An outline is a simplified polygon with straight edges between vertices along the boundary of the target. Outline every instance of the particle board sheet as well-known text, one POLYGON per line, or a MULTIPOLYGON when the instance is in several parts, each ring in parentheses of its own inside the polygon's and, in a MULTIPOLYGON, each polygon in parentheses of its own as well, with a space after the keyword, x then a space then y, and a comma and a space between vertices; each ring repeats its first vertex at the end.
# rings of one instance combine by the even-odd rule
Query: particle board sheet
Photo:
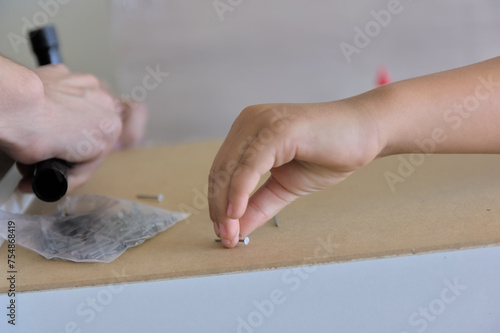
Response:
MULTIPOLYGON (((18 246, 16 262, 18 274, 16 284, 17 291, 31 291, 191 277, 315 264, 362 260, 495 245, 500 244, 500 155, 442 155, 436 156, 414 155, 394 156, 376 160, 336 186, 300 199, 278 214, 280 228, 276 227, 271 220, 251 235, 248 247, 241 244, 230 251, 214 241, 213 227, 208 215, 208 206, 205 194, 209 169, 221 142, 204 142, 174 146, 165 146, 119 152, 112 154, 88 183, 74 192, 105 195, 144 202, 135 198, 137 194, 164 194, 165 198, 162 203, 148 202, 152 205, 172 210, 189 210, 192 216, 140 245, 130 249, 112 263, 77 263, 48 260, 35 253, 18 246)), ((0 266, 5 275, 7 270, 7 247, 4 243, 0 251, 0 266)), ((29 209, 30 213, 43 212, 49 208, 36 201, 29 209)), ((6 278, 1 278, 0 293, 8 290, 6 278)))

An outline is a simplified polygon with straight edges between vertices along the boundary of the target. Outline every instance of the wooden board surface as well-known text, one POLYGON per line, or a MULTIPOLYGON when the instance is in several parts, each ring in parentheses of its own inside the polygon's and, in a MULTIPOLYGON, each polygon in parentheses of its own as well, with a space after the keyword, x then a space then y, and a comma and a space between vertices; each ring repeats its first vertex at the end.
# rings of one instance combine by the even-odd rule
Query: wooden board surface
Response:
MULTIPOLYGON (((132 200, 140 193, 151 194, 164 193, 165 199, 162 203, 150 204, 172 210, 191 210, 192 216, 139 246, 128 250, 111 264, 77 263, 47 260, 33 252, 17 247, 17 276, 16 287, 18 291, 31 291, 199 276, 304 265, 386 257, 500 244, 500 155, 479 155, 403 156, 380 159, 365 167, 337 186, 298 200, 279 214, 280 227, 276 228, 272 220, 250 236, 250 244, 229 250, 214 242, 214 236, 205 195, 209 168, 220 143, 196 143, 187 145, 156 147, 116 153, 109 157, 90 182, 75 192, 106 195, 132 200), (398 175, 398 166, 404 182, 395 184, 393 192, 386 181, 387 171, 398 175), (406 169, 400 166, 403 160, 421 165, 406 169)), ((5 275, 7 270, 7 253, 5 243, 0 250, 0 266, 5 275)), ((0 279, 0 292, 5 293, 8 288, 6 278, 0 279)), ((47 208, 35 203, 30 211, 37 212, 47 208)))

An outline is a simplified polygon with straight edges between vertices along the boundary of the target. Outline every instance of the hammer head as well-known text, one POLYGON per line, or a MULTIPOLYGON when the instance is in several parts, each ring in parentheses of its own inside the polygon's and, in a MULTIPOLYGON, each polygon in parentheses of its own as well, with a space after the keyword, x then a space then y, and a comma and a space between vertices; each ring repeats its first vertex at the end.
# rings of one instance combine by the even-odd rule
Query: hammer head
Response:
POLYGON ((36 55, 38 62, 39 66, 62 63, 62 59, 60 55, 59 48, 59 44, 55 28, 53 25, 48 25, 41 28, 31 31, 30 30, 29 36, 33 53, 36 55))

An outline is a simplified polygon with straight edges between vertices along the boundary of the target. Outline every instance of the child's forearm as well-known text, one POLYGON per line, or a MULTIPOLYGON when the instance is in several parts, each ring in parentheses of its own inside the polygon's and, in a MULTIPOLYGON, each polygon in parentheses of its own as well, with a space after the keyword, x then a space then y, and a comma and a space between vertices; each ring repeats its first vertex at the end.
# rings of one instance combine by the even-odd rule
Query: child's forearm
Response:
POLYGON ((338 183, 377 157, 400 153, 500 153, 500 57, 488 61, 457 69, 391 84, 345 100, 319 104, 280 104, 258 105, 246 108, 236 120, 215 159, 210 174, 209 208, 215 231, 227 248, 238 245, 240 236, 245 237, 298 197, 314 192, 338 183), (262 176, 270 170, 271 176, 257 191, 253 192, 262 176), (281 127, 277 129, 272 125, 281 121, 281 127))
POLYGON ((403 81, 381 87, 350 99, 355 107, 364 111, 378 124, 379 134, 382 145, 379 157, 393 154, 422 152, 429 153, 500 153, 500 56, 487 61, 456 69, 403 81))

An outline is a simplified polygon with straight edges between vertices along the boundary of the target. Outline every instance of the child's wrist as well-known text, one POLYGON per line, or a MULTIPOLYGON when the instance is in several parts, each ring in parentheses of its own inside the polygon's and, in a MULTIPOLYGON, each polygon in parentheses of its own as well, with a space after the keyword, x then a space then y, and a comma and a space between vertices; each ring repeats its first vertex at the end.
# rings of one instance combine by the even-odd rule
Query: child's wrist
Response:
POLYGON ((363 130, 365 133, 364 138, 367 148, 367 157, 370 161, 376 158, 391 155, 390 151, 389 138, 386 126, 382 112, 384 107, 384 97, 376 91, 370 91, 370 92, 344 100, 355 113, 356 111, 359 115, 363 130))

